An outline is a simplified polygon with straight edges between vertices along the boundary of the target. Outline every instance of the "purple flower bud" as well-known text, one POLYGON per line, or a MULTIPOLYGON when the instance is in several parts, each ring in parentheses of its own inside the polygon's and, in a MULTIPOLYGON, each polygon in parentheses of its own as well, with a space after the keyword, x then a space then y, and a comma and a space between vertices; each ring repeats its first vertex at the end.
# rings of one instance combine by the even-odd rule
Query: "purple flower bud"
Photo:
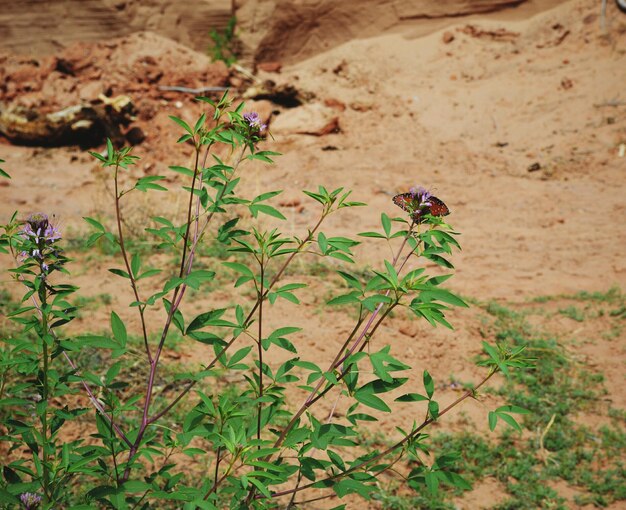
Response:
POLYGON ((20 495, 20 499, 26 510, 33 510, 37 508, 42 499, 42 497, 37 494, 33 493, 24 493, 20 495))
POLYGON ((266 129, 267 125, 262 123, 258 113, 256 112, 248 112, 244 113, 243 117, 250 127, 254 130, 262 131, 266 129))

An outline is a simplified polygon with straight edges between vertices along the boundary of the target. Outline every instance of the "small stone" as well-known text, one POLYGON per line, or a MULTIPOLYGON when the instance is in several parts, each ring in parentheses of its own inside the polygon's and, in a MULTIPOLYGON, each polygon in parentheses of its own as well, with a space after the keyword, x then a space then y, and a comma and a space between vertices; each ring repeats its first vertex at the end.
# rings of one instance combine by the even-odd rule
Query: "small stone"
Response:
POLYGON ((345 103, 337 99, 333 98, 329 98, 324 100, 324 105, 342 112, 345 111, 346 107, 345 103))
POLYGON ((443 44, 448 44, 452 42, 455 38, 454 34, 452 32, 448 31, 447 31, 443 33, 442 40, 445 43, 443 44))
POLYGON ((529 172, 533 172, 541 170, 542 167, 541 167, 540 163, 536 162, 532 164, 527 168, 528 173, 529 172))
POLYGON ((356 111, 363 112, 369 111, 373 109, 373 104, 368 102, 358 101, 352 101, 354 102, 350 103, 350 108, 356 111))

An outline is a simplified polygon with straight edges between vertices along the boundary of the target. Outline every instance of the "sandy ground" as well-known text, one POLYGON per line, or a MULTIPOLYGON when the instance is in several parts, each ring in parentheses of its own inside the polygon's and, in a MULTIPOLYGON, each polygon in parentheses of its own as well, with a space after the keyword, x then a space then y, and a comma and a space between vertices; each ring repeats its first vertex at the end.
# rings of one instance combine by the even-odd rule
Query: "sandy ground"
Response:
MULTIPOLYGON (((535 297, 626 287, 626 189, 626 18, 609 2, 608 30, 601 30, 598 1, 572 0, 545 11, 463 19, 423 36, 417 19, 368 39, 356 39, 283 67, 281 74, 260 72, 260 78, 291 84, 313 96, 312 104, 290 110, 263 102, 250 106, 270 114, 273 138, 262 147, 284 153, 273 166, 246 166, 241 184, 245 196, 266 189, 284 189, 285 231, 302 235, 316 219, 317 209, 299 190, 342 186, 354 190, 354 198, 368 203, 368 208, 353 209, 330 220, 326 230, 331 234, 350 235, 380 228, 380 214, 399 215, 390 198, 414 185, 427 186, 452 209, 448 220, 461 234, 463 251, 452 257, 457 269, 450 286, 461 295, 477 299, 522 302, 535 297), (297 132, 318 129, 319 120, 337 119, 339 132, 316 137, 297 132)), ((82 232, 81 216, 109 216, 110 193, 103 173, 86 153, 74 147, 37 148, 12 145, 0 137, 0 156, 13 179, 0 186, 0 215, 5 219, 17 208, 23 213, 40 210, 56 214, 67 231, 82 232)), ((129 93, 140 108, 152 108, 150 115, 136 120, 148 137, 135 151, 143 158, 135 173, 165 174, 167 165, 189 163, 189 149, 172 145, 177 134, 166 115, 193 119, 201 109, 187 96, 155 92, 145 67, 161 69, 171 80, 186 74, 167 75, 171 67, 160 62, 159 52, 169 54, 167 63, 182 55, 189 59, 185 85, 195 86, 222 72, 207 73, 207 58, 153 35, 140 34, 98 45, 101 55, 116 57, 136 73, 129 78, 120 73, 111 83, 117 93, 124 93, 133 76, 146 78, 129 93), (144 38, 150 42, 155 61, 146 60, 144 38)), ((453 374, 463 380, 475 379, 478 373, 466 360, 480 351, 479 320, 471 311, 456 311, 449 316, 457 331, 435 331, 402 317, 379 333, 379 342, 392 341, 396 350, 406 352, 417 374, 428 366, 436 379, 445 380, 453 374), (427 350, 422 342, 425 335, 431 338, 427 350)), ((305 330, 299 341, 303 358, 325 359, 351 323, 346 314, 319 315, 319 303, 332 284, 318 283, 295 319, 289 307, 268 317, 271 325, 283 324, 285 315, 305 330), (332 322, 331 341, 318 336, 332 322)), ((623 388, 624 336, 618 340, 581 348, 581 353, 605 373, 614 407, 624 407, 626 398, 623 388)), ((4 90, 4 98, 33 104, 47 85, 56 92, 45 100, 48 110, 77 95, 91 82, 104 83, 109 75, 48 79, 49 73, 37 79, 31 90, 4 90)), ((90 267, 79 263, 78 277, 83 295, 110 292, 117 308, 128 301, 104 266, 90 267)), ((138 229, 149 214, 182 213, 183 204, 173 200, 167 204, 145 196, 125 209, 130 226, 138 229)), ((360 267, 376 264, 389 253, 387 245, 369 241, 357 249, 360 267)), ((28 58, 5 55, 0 60, 6 80, 19 68, 29 67, 28 58)), ((199 309, 229 296, 226 290, 187 309, 199 309)), ((493 403, 486 401, 466 413, 483 416, 493 403)), ((394 421, 411 422, 409 412, 394 414, 394 421)), ((79 47, 87 56, 99 53, 88 45, 79 47)), ((95 61, 87 69, 106 68, 106 61, 95 61)), ((196 358, 204 353, 194 349, 182 357, 196 358)), ((555 325, 566 336, 574 327, 555 325)), ((480 488, 489 498, 490 486, 480 488)))

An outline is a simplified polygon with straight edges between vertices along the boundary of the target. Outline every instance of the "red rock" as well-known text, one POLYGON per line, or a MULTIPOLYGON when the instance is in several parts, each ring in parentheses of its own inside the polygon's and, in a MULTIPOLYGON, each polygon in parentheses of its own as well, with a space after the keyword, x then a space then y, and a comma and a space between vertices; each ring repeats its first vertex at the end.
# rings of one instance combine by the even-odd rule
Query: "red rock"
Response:
POLYGON ((280 62, 262 62, 257 64, 257 69, 265 72, 272 73, 280 73, 280 72, 282 68, 282 63, 280 62))
POLYGON ((321 136, 337 132, 340 130, 338 117, 333 109, 318 103, 310 103, 297 108, 293 108, 284 112, 275 119, 272 123, 272 132, 276 134, 304 134, 317 136, 321 136))

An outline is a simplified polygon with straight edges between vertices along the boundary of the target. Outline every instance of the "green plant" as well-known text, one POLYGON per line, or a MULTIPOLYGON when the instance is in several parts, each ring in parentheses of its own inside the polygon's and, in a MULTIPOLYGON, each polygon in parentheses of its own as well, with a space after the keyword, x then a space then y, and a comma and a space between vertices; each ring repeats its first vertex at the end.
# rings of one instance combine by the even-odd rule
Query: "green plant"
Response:
POLYGON ((209 33, 212 43, 209 47, 208 52, 214 61, 223 61, 229 67, 237 61, 238 46, 238 42, 235 31, 237 21, 234 15, 229 20, 223 32, 220 32, 213 27, 209 33))
MULTIPOLYGON (((44 508, 72 507, 135 508, 271 508, 299 505, 306 490, 322 487, 342 498, 350 494, 370 499, 378 479, 404 457, 411 466, 405 482, 420 495, 425 489, 435 498, 441 484, 468 489, 469 485, 456 471, 458 456, 431 451, 425 429, 466 400, 471 399, 496 374, 530 366, 522 344, 484 343, 483 377, 448 405, 440 405, 431 373, 422 371, 423 392, 401 392, 393 401, 384 395, 406 385, 411 367, 392 353, 390 344, 375 348, 371 343, 384 323, 403 310, 434 325, 452 328, 445 315, 454 306, 467 306, 463 300, 441 286, 452 274, 429 276, 423 263, 433 263, 450 270, 449 256, 459 247, 454 230, 431 208, 435 200, 425 189, 414 190, 404 208, 408 214, 397 219, 381 214, 381 231, 360 233, 361 238, 388 243, 395 254, 375 270, 357 273, 343 269, 336 271, 344 286, 327 304, 351 307, 355 326, 339 343, 325 365, 299 357, 296 340, 301 330, 288 322, 270 330, 266 315, 282 304, 299 305, 308 284, 283 277, 295 258, 308 254, 353 264, 356 239, 325 235, 320 228, 329 216, 364 204, 349 200, 351 193, 341 188, 303 191, 319 208, 318 220, 300 236, 283 234, 276 228, 263 228, 262 216, 276 224, 286 218, 269 202, 281 192, 273 190, 248 198, 239 193, 243 162, 271 162, 276 153, 259 150, 265 128, 255 112, 245 112, 225 95, 218 101, 200 98, 210 109, 191 124, 172 116, 183 132, 177 143, 190 143, 195 154, 193 167, 171 166, 171 170, 186 179, 187 206, 184 220, 155 216, 146 228, 158 249, 173 249, 180 255, 175 267, 152 267, 148 251, 129 241, 120 204, 138 192, 165 192, 164 176, 141 176, 129 187, 122 187, 121 173, 130 173, 137 159, 128 148, 115 149, 108 140, 105 154, 91 153, 111 172, 115 225, 112 231, 95 218, 84 218, 93 230, 86 243, 93 246, 103 239, 118 248, 119 265, 108 270, 122 280, 133 297, 128 311, 111 311, 106 333, 69 334, 64 326, 77 316, 75 287, 65 282, 69 276, 60 231, 43 212, 30 215, 24 223, 12 217, 0 238, 0 249, 13 255, 18 266, 10 272, 25 291, 21 306, 9 315, 23 330, 7 340, 1 365, 7 367, 1 408, 4 432, 0 439, 7 448, 0 499, 3 504, 44 508), (377 448, 359 443, 357 428, 402 405, 410 406, 421 419, 398 426, 398 438, 377 448), (204 309, 191 318, 182 305, 185 297, 212 283, 222 270, 236 274, 232 298, 236 305, 204 309), (173 364, 166 358, 173 341, 209 346, 209 357, 199 366, 173 364), (339 393, 351 403, 344 416, 315 412, 332 391, 339 393), (68 423, 89 416, 94 422, 90 442, 71 434, 68 423), (236 257, 211 265, 197 264, 203 242, 218 256, 227 252, 236 257), (164 318, 155 335, 147 318, 160 309, 164 318), (299 407, 288 401, 288 391, 305 394, 299 407), (223 391, 225 377, 237 380, 236 391, 223 391), (217 145, 229 148, 230 160, 217 157, 217 145), (277 350, 286 351, 287 360, 279 363, 270 358, 277 350), (247 225, 237 211, 246 208, 253 217, 247 225), (187 463, 174 460, 174 454, 190 457, 187 463), (80 407, 79 391, 90 407, 80 407), (127 317, 135 314, 134 329, 127 317)), ((495 410, 496 419, 518 427, 511 414, 524 411, 515 403, 495 410)), ((316 332, 322 342, 331 330, 316 332)))

